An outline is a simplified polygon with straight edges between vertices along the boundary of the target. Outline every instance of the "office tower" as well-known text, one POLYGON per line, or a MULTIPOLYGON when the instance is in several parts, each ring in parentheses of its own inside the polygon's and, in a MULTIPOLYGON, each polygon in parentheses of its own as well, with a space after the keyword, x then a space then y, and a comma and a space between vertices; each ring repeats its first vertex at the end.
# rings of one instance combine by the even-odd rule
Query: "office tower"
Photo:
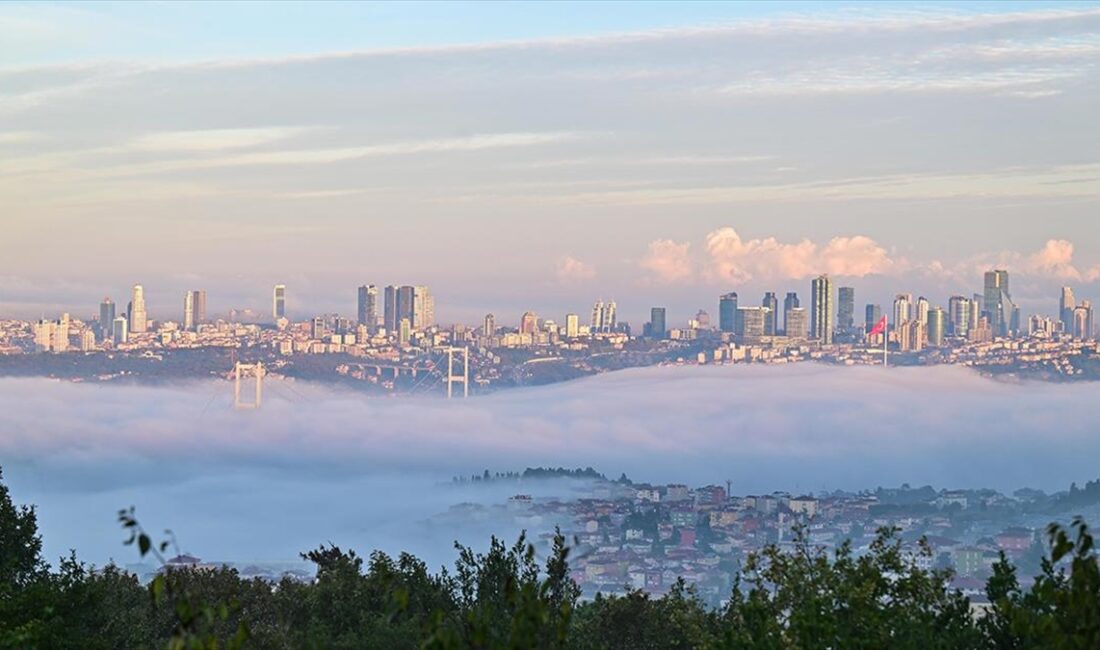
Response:
POLYGON ((573 313, 566 314, 566 338, 576 338, 579 334, 579 318, 577 314, 573 313))
POLYGON ((667 334, 666 319, 666 309, 663 307, 651 307, 650 329, 650 333, 653 338, 661 339, 665 338, 667 334))
POLYGON ((401 318, 398 327, 398 343, 402 345, 407 345, 411 339, 411 322, 409 318, 401 318))
POLYGON ((852 287, 839 287, 838 292, 837 325, 837 331, 846 335, 850 334, 854 328, 855 300, 855 289, 852 287))
POLYGON ((901 325, 912 320, 912 294, 900 293, 896 295, 893 306, 893 322, 895 329, 900 328, 901 325))
POLYGON ((972 317, 971 310, 973 305, 973 301, 963 296, 956 295, 949 298, 948 317, 948 331, 954 336, 966 337, 969 331, 972 317))
POLYGON ((80 348, 83 353, 91 352, 95 350, 95 337, 93 332, 89 329, 85 329, 80 336, 80 348))
POLYGON ((54 337, 51 347, 54 352, 64 352, 68 350, 69 344, 70 314, 64 312, 57 322, 54 331, 54 337))
POLYGON ((496 330, 495 319, 494 314, 490 313, 485 315, 483 325, 483 335, 486 337, 490 337, 494 335, 496 330))
POLYGON ((768 312, 768 308, 764 307, 743 307, 738 310, 738 315, 737 334, 744 339, 757 339, 766 335, 768 312))
POLYGON ((984 299, 982 294, 974 293, 972 295, 970 309, 970 321, 968 331, 973 331, 977 329, 980 323, 984 310, 984 299))
POLYGON ((377 286, 373 285, 363 285, 358 288, 357 305, 357 320, 358 324, 366 326, 369 332, 373 333, 377 325, 377 303, 378 291, 377 286))
POLYGON ((734 291, 720 296, 719 304, 719 329, 723 332, 727 332, 734 333, 738 308, 738 295, 734 291))
POLYGON ((594 333, 597 332, 602 331, 603 327, 604 305, 603 300, 599 300, 594 303, 591 316, 590 331, 594 333))
POLYGON ((1072 288, 1067 286, 1061 289, 1061 293, 1059 307, 1059 318, 1063 327, 1063 331, 1072 334, 1073 328, 1073 312, 1076 307, 1076 300, 1072 288))
POLYGON ((128 342, 128 337, 129 333, 128 328, 128 319, 122 316, 114 318, 111 337, 114 345, 124 344, 128 342))
POLYGON ((1095 332, 1094 327, 1094 315, 1091 301, 1087 300, 1083 300, 1074 310, 1073 327, 1072 333, 1074 338, 1085 340, 1093 338, 1095 332))
POLYGON ((389 284, 384 291, 383 320, 383 326, 388 333, 396 333, 400 318, 398 310, 398 287, 389 284))
POLYGON ((142 285, 137 284, 132 287, 132 297, 128 308, 129 330, 132 333, 144 333, 147 329, 147 315, 142 285))
POLYGON ((834 306, 834 296, 832 280, 826 275, 822 275, 812 281, 811 288, 811 302, 810 315, 811 337, 827 345, 833 343, 833 337, 835 317, 834 306))
POLYGON ((865 332, 869 333, 880 321, 882 317, 882 310, 880 305, 868 303, 865 307, 865 332))
POLYGON ((930 309, 930 305, 928 300, 922 296, 918 298, 916 303, 915 316, 915 320, 927 325, 928 319, 928 313, 930 309))
POLYGON ((401 319, 408 319, 412 330, 416 329, 417 324, 415 316, 416 308, 416 287, 408 285, 403 285, 396 288, 395 309, 395 323, 399 328, 401 319))
POLYGON ((33 328, 35 350, 42 353, 51 351, 55 336, 55 323, 43 318, 36 323, 33 328))
POLYGON ((768 311, 764 315, 764 336, 775 336, 777 333, 778 307, 778 301, 775 292, 766 292, 760 305, 768 311))
POLYGON ((593 333, 598 332, 610 332, 615 329, 617 322, 617 305, 613 300, 606 302, 599 300, 594 303, 591 319, 590 328, 593 333))
POLYGON ((206 294, 205 290, 193 290, 194 322, 196 329, 198 325, 205 324, 207 320, 206 301, 206 294))
POLYGON ((280 284, 274 286, 273 293, 273 307, 272 311, 273 319, 277 321, 286 317, 286 289, 285 285, 280 284))
POLYGON ((800 307, 800 302, 796 292, 789 292, 785 295, 783 312, 784 316, 784 324, 783 333, 789 336, 787 333, 788 328, 786 318, 788 312, 792 309, 800 307))
POLYGON ((414 331, 421 331, 430 328, 434 323, 434 300, 427 286, 419 285, 410 287, 411 303, 408 307, 411 326, 414 331))
POLYGON ((105 297, 100 304, 99 319, 99 327, 101 340, 106 340, 111 337, 114 320, 116 316, 116 308, 115 304, 109 297, 105 297))
POLYGON ((534 334, 538 328, 538 320, 537 316, 534 312, 528 311, 521 316, 519 333, 524 334, 534 334))
POLYGON ((310 321, 310 335, 311 339, 320 340, 324 338, 327 330, 324 317, 320 316, 315 316, 310 321))
POLYGON ((785 333, 788 338, 796 340, 805 339, 807 335, 808 321, 807 313, 805 308, 797 307, 792 307, 786 311, 785 318, 785 333))
POLYGON ((946 315, 943 309, 939 307, 928 309, 926 333, 928 342, 931 346, 939 347, 943 345, 946 332, 946 315))
POLYGON ((990 324, 995 336, 1008 336, 1012 328, 1012 323, 1015 306, 1012 302, 1009 291, 1009 281, 1008 272, 1003 270, 993 270, 985 273, 984 280, 984 314, 988 315, 990 324))
POLYGON ((188 331, 195 329, 194 308, 194 292, 188 290, 185 295, 183 311, 182 328, 183 330, 188 331))

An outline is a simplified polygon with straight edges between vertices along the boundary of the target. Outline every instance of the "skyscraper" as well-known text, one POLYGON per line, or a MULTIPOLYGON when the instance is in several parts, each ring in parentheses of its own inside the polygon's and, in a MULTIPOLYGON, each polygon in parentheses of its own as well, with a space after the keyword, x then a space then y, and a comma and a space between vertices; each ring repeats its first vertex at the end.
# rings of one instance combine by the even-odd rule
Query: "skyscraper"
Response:
POLYGON ((768 311, 764 315, 764 336, 775 336, 777 333, 778 311, 778 301, 775 292, 765 292, 761 306, 768 311))
POLYGON ((896 295, 893 306, 893 324, 896 330, 903 324, 912 320, 912 295, 907 293, 900 293, 896 295))
POLYGON ((286 317, 286 289, 285 285, 280 284, 274 286, 273 293, 273 305, 272 314, 275 321, 286 317))
POLYGON ((1089 300, 1083 300, 1074 310, 1074 318, 1073 337, 1084 340, 1093 338, 1095 331, 1093 306, 1089 300))
POLYGON ((358 324, 366 326, 370 332, 374 331, 377 325, 377 305, 378 291, 376 285, 363 285, 358 288, 357 305, 357 320, 358 324))
POLYGON ((800 302, 796 292, 788 292, 785 297, 783 313, 784 315, 784 324, 783 331, 785 335, 790 336, 789 331, 788 333, 789 328, 787 324, 787 314, 792 309, 800 307, 800 302))
POLYGON ((811 333, 811 338, 815 339, 826 345, 833 343, 833 334, 835 330, 834 296, 832 280, 826 275, 822 275, 812 281, 811 288, 811 333))
POLYGON ((661 339, 665 338, 667 334, 666 319, 666 309, 663 307, 651 307, 650 328, 650 333, 653 338, 661 339))
POLYGON ((411 329, 413 326, 413 290, 413 286, 403 285, 396 288, 396 321, 399 327, 401 319, 408 319, 411 329))
POLYGON ((414 330, 418 331, 425 330, 434 325, 434 298, 427 287, 422 285, 418 285, 411 287, 412 302, 410 314, 410 321, 414 330))
POLYGON ((538 329, 538 320, 537 316, 534 312, 528 311, 523 314, 521 318, 519 332, 522 334, 535 334, 538 329))
POLYGON ((485 315, 483 325, 483 336, 490 337, 494 335, 496 330, 495 319, 494 314, 490 313, 485 315))
POLYGON ((203 324, 207 321, 206 300, 206 291, 201 289, 193 291, 194 318, 195 326, 203 324))
POLYGON ((188 331, 195 329, 194 306, 194 296, 195 292, 187 291, 185 294, 183 311, 182 328, 183 330, 188 331))
POLYGON ((599 300, 594 303, 592 310, 590 324, 590 330, 593 332, 601 331, 603 324, 604 304, 602 300, 599 300))
POLYGON ((766 321, 768 317, 768 307, 743 307, 738 310, 738 314, 737 335, 747 340, 757 339, 766 335, 766 321))
POLYGON ((311 339, 320 340, 325 338, 327 331, 327 329, 324 316, 314 316, 310 322, 310 333, 311 339))
POLYGON ((838 292, 837 331, 845 335, 850 335, 854 327, 855 301, 855 289, 852 287, 839 287, 838 292))
POLYGON ((868 333, 879 323, 882 317, 882 310, 880 305, 868 303, 865 307, 865 332, 868 333))
POLYGON ((786 311, 785 320, 785 333, 788 338, 797 340, 806 338, 808 325, 807 320, 807 313, 805 309, 800 307, 792 307, 786 311))
POLYGON ((734 292, 730 292, 721 296, 719 300, 719 331, 732 333, 735 331, 735 327, 738 308, 738 295, 734 292))
POLYGON ((147 329, 147 316, 142 284, 135 284, 132 289, 132 294, 130 304, 128 309, 129 329, 130 333, 144 333, 147 329))
POLYGON ((129 334, 128 329, 128 321, 124 316, 119 316, 114 319, 111 334, 112 342, 116 345, 127 343, 129 334))
POLYGON ((922 296, 918 298, 916 303, 915 316, 915 320, 923 324, 927 325, 928 319, 928 313, 930 309, 930 302, 924 297, 922 296))
POLYGON ((1059 309, 1059 318, 1063 326, 1063 331, 1072 335, 1073 329, 1073 312, 1076 307, 1076 302, 1072 287, 1065 286, 1061 290, 1059 309))
POLYGON ((605 303, 603 300, 599 300, 594 303, 591 316, 590 329, 591 332, 610 332, 615 329, 617 322, 616 303, 612 300, 605 303))
POLYGON ((925 330, 928 342, 932 346, 939 347, 943 345, 945 336, 946 320, 946 315, 943 309, 938 307, 928 309, 927 318, 927 326, 925 330))
POLYGON ((1011 330, 1015 306, 1012 302, 1009 291, 1009 279, 1008 272, 1004 270, 993 270, 985 273, 984 280, 984 314, 988 316, 991 328, 996 336, 1007 336, 1011 330))
POLYGON ((569 338, 576 338, 579 334, 579 316, 573 312, 566 315, 565 324, 565 335, 569 338))
POLYGON ((948 317, 948 331, 954 336, 965 337, 969 334, 972 318, 973 301, 963 296, 957 295, 949 298, 948 317))
POLYGON ((388 333, 396 333, 400 318, 398 308, 398 287, 394 285, 388 285, 384 291, 383 322, 384 327, 388 333))
POLYGON ((101 340, 106 340, 112 336, 113 324, 116 317, 116 308, 115 304, 109 297, 105 297, 100 304, 99 319, 99 325, 101 340))

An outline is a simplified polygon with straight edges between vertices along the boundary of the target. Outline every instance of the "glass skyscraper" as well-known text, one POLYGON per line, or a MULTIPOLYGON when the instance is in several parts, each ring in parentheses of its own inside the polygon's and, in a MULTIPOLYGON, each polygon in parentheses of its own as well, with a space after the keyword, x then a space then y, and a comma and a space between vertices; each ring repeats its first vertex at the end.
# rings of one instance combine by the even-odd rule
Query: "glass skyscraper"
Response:
POLYGON ((835 327, 834 297, 832 280, 826 275, 822 275, 812 281, 811 288, 811 323, 811 338, 815 339, 826 345, 832 344, 835 327))
POLYGON ((734 292, 730 292, 721 296, 719 300, 719 331, 733 333, 735 329, 738 307, 738 294, 734 292))
POLYGON ((764 313, 764 336, 775 336, 777 333, 778 311, 778 301, 775 292, 766 292, 763 298, 761 306, 768 311, 764 313))
POLYGON ((273 291, 273 308, 272 312, 274 321, 286 317, 286 286, 281 284, 279 285, 275 285, 273 291))

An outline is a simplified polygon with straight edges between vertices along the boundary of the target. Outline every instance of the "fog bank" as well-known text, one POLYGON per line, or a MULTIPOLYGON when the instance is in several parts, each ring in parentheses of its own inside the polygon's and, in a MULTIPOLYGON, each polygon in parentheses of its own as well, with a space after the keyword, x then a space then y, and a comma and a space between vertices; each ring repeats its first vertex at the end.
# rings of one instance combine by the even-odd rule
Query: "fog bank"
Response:
MULTIPOLYGON (((77 384, 40 379, 0 379, 0 463, 18 501, 37 503, 48 552, 57 554, 72 546, 91 559, 130 559, 114 526, 114 511, 132 504, 156 522, 149 528, 174 527, 191 551, 204 557, 284 559, 328 539, 367 551, 373 546, 447 556, 448 530, 431 539, 410 525, 463 500, 501 501, 516 490, 507 485, 491 492, 437 488, 438 481, 478 472, 515 470, 530 466, 592 466, 612 477, 624 471, 635 480, 700 484, 731 480, 735 494, 784 489, 795 491, 930 483, 939 487, 1060 488, 1100 476, 1095 384, 1007 383, 986 379, 964 368, 844 368, 803 364, 787 367, 750 366, 651 368, 630 370, 552 386, 513 390, 463 401, 426 398, 368 398, 351 391, 295 382, 268 381, 263 409, 251 413, 231 410, 231 383, 207 382, 165 387, 77 384)), ((568 493, 568 487, 547 487, 542 493, 568 493)))

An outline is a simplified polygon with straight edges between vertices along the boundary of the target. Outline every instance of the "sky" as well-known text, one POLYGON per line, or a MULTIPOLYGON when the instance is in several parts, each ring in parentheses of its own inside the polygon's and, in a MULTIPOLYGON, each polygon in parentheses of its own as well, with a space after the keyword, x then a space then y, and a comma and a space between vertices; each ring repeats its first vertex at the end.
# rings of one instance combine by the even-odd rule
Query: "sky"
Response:
POLYGON ((911 368, 839 367, 806 363, 787 366, 652 367, 615 372, 566 383, 505 391, 469 400, 365 399, 358 393, 300 382, 266 381, 264 407, 255 411, 232 410, 232 384, 224 381, 156 386, 66 383, 43 379, 0 378, 0 456, 4 478, 17 502, 35 504, 50 559, 75 546, 85 560, 123 559, 115 512, 132 504, 154 532, 171 527, 200 558, 230 560, 288 560, 325 540, 359 549, 410 550, 443 562, 456 535, 468 543, 485 543, 489 533, 450 525, 427 535, 417 524, 459 502, 502 503, 516 488, 479 493, 439 487, 453 477, 539 466, 592 467, 614 478, 624 472, 635 481, 700 485, 731 483, 734 494, 831 490, 931 484, 938 489, 991 487, 1009 493, 1023 486, 1056 491, 1097 478, 1099 404, 1093 385, 994 381, 959 366, 911 368))
POLYGON ((900 290, 927 295, 934 305, 980 289, 982 270, 1009 268, 1015 300, 1027 311, 1054 315, 1059 286, 1073 284, 1079 297, 1100 299, 1100 131, 1094 124, 1100 97, 1100 4, 1094 3, 793 3, 423 3, 0 3, 0 317, 91 316, 105 294, 124 304, 130 284, 143 283, 153 318, 178 319, 184 290, 204 288, 213 314, 244 307, 266 310, 272 284, 286 283, 292 316, 352 311, 358 284, 429 284, 440 320, 474 323, 491 310, 504 325, 529 309, 559 321, 567 310, 585 315, 594 300, 615 298, 624 317, 640 326, 651 305, 667 305, 673 325, 716 303, 719 293, 808 292, 810 278, 824 271, 857 288, 857 302, 884 302, 900 290))

